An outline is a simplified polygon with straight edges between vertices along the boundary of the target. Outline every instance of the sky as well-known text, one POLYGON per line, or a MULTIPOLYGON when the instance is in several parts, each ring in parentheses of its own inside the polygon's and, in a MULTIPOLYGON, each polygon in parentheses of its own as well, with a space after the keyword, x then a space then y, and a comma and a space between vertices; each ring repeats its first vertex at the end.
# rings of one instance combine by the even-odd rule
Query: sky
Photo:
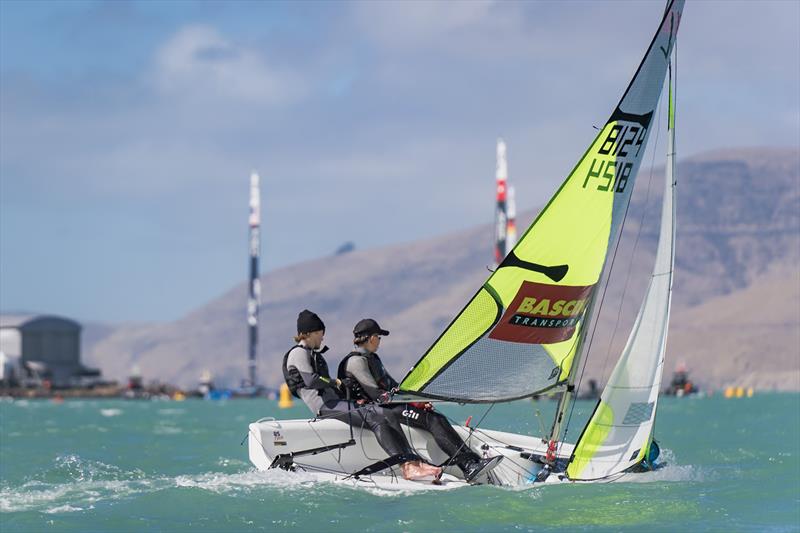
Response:
MULTIPOLYGON (((247 279, 249 173, 255 169, 262 177, 262 272, 327 255, 348 240, 362 250, 431 237, 493 220, 495 140, 502 136, 508 144, 509 170, 520 212, 543 204, 575 164, 615 106, 644 53, 663 11, 662 1, 444 2, 113 2, 1 0, 0 5, 0 311, 33 311, 103 322, 174 320, 247 279)), ((678 38, 678 157, 721 148, 800 145, 800 2, 792 1, 687 1, 678 38)))

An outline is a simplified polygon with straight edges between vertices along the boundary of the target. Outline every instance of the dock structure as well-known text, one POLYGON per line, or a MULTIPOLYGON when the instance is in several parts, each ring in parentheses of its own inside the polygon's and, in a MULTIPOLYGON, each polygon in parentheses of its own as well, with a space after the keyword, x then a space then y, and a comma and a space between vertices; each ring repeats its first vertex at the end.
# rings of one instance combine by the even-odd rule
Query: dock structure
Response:
POLYGON ((39 387, 46 383, 51 386, 59 388, 73 387, 90 385, 100 380, 100 370, 86 367, 80 362, 82 326, 76 321, 57 316, 32 314, 16 315, 0 314, 0 351, 3 363, 0 378, 7 386, 11 384, 30 387, 39 387))

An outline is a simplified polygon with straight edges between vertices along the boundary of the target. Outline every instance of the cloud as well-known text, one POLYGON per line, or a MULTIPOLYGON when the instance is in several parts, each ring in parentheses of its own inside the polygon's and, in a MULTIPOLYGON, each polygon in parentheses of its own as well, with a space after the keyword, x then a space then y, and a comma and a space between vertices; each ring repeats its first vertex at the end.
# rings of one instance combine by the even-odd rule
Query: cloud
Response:
POLYGON ((304 82, 298 73, 271 67, 258 51, 234 43, 222 36, 218 30, 210 26, 195 25, 183 28, 176 33, 158 50, 153 77, 157 89, 168 97, 187 98, 191 101, 204 100, 234 101, 238 104, 279 105, 296 102, 304 97, 307 91, 304 82))
MULTIPOLYGON (((102 266, 126 267, 132 256, 146 257, 156 282, 161 272, 182 275, 173 264, 215 264, 197 271, 204 280, 181 294, 171 293, 170 315, 220 291, 242 276, 239 252, 246 249, 245 222, 248 172, 259 169, 263 180, 265 268, 325 253, 346 239, 356 239, 359 247, 413 239, 491 220, 495 138, 501 134, 509 144, 510 169, 521 211, 545 202, 596 132, 591 127, 606 119, 634 71, 660 14, 660 7, 648 2, 366 2, 349 4, 257 3, 263 18, 246 9, 201 3, 190 14, 168 3, 134 4, 146 11, 136 28, 119 29, 127 54, 108 46, 125 17, 110 16, 102 26, 76 8, 69 26, 84 31, 78 47, 63 29, 31 23, 33 46, 3 46, 4 57, 14 56, 0 76, 0 214, 5 222, 4 266, 29 255, 31 243, 55 244, 49 229, 72 221, 61 245, 75 262, 75 286, 90 287, 102 266), (91 237, 104 225, 115 234, 91 237), (43 231, 27 235, 38 220, 43 231), (104 245, 79 247, 90 240, 104 245), (53 56, 62 70, 53 71, 53 56)), ((723 14, 715 3, 689 3, 681 28, 680 145, 682 155, 730 145, 788 143, 798 139, 798 44, 796 3, 729 4, 723 14)), ((5 278, 46 277, 48 261, 23 263, 5 278)), ((154 311, 143 303, 127 316, 148 318, 154 311)), ((3 44, 28 43, 5 30, 3 44)), ((92 305, 90 296, 70 300, 69 305, 92 305)), ((4 28, 22 25, 7 16, 4 28)), ((140 284, 119 289, 140 292, 140 284)))
POLYGON ((481 25, 495 4, 494 0, 479 0, 470 2, 399 2, 395 1, 373 2, 357 2, 353 4, 355 16, 361 28, 376 42, 390 48, 425 48, 436 42, 447 38, 448 34, 473 28, 481 25))
POLYGON ((156 48, 147 66, 129 78, 112 77, 101 71, 88 78, 73 78, 54 84, 14 72, 2 76, 0 127, 2 181, 11 198, 45 199, 57 192, 56 198, 75 198, 108 201, 172 197, 211 183, 224 183, 236 172, 247 172, 253 164, 253 154, 265 150, 262 143, 308 94, 306 76, 296 69, 271 67, 264 51, 235 42, 209 25, 189 25, 176 30, 156 48))

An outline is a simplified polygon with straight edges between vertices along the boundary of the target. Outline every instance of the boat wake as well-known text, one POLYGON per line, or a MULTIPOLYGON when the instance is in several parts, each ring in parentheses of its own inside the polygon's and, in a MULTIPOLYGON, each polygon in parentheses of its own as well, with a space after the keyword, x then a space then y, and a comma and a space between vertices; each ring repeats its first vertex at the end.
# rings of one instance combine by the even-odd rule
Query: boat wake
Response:
POLYGON ((627 476, 621 480, 625 482, 640 483, 667 482, 695 482, 708 481, 711 476, 706 470, 692 465, 682 465, 678 463, 672 450, 666 449, 662 449, 662 456, 660 461, 666 465, 654 471, 640 474, 627 476))
MULTIPOLYGON (((89 460, 73 454, 54 458, 52 466, 27 479, 20 485, 0 484, 0 513, 35 512, 50 514, 74 513, 90 510, 99 505, 164 491, 196 490, 220 495, 237 496, 257 495, 266 490, 280 493, 298 491, 356 490, 380 497, 404 497, 426 488, 424 484, 414 490, 388 490, 371 484, 367 481, 355 484, 321 480, 312 473, 288 472, 279 469, 264 471, 249 468, 245 461, 221 458, 215 463, 223 470, 172 476, 152 476, 139 469, 127 470, 98 461, 89 460)), ((658 471, 635 475, 628 475, 618 481, 628 483, 694 482, 709 480, 708 473, 689 465, 677 465, 672 454, 666 449, 664 455, 668 465, 658 471)), ((545 489, 541 484, 515 487, 499 487, 483 486, 479 490, 527 491, 533 489, 534 494, 545 489)))
POLYGON ((78 512, 93 509, 97 503, 111 502, 142 495, 170 490, 198 490, 227 495, 244 495, 269 488, 281 491, 306 490, 316 482, 312 475, 274 470, 262 472, 249 468, 244 461, 221 460, 220 466, 247 469, 239 472, 209 472, 171 476, 151 476, 138 469, 126 470, 101 462, 84 459, 76 455, 56 457, 51 467, 28 478, 21 485, 0 484, 0 512, 38 512, 52 514, 78 512))

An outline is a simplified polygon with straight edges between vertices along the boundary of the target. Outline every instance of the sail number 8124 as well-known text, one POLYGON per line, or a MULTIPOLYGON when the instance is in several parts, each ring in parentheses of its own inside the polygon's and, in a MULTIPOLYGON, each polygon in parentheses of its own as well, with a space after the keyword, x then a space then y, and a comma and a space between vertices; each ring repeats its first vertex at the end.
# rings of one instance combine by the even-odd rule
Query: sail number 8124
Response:
POLYGON ((596 190, 601 191, 613 191, 619 193, 624 192, 634 164, 644 143, 647 129, 639 125, 624 125, 617 123, 610 128, 608 134, 598 150, 599 157, 593 159, 583 183, 583 188, 587 188, 591 179, 598 179, 596 190), (625 161, 629 158, 633 161, 625 161))

